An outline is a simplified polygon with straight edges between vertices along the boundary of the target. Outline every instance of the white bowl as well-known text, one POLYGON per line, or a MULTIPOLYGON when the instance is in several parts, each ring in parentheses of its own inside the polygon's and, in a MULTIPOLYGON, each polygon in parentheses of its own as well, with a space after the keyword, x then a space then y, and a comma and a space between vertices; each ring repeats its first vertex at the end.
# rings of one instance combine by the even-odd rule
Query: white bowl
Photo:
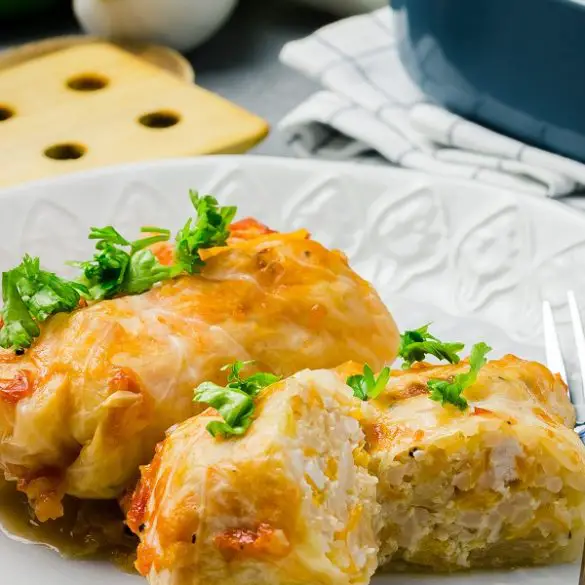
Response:
POLYGON ((237 4, 237 0, 73 0, 74 11, 83 29, 90 34, 107 38, 163 44, 181 51, 188 51, 208 40, 226 21, 237 4))

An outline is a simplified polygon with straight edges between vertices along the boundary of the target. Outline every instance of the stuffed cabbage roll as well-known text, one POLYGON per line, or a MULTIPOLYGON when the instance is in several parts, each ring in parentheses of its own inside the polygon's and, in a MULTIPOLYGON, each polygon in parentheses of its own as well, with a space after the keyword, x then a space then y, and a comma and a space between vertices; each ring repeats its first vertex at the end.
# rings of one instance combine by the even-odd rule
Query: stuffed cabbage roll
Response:
POLYGON ((220 368, 233 360, 254 360, 259 369, 287 376, 304 368, 330 367, 355 357, 380 367, 397 354, 398 334, 391 316, 372 287, 353 272, 342 254, 330 251, 300 232, 291 234, 270 234, 250 239, 239 233, 230 246, 206 251, 206 263, 201 274, 168 281, 144 294, 100 302, 68 314, 58 314, 47 321, 34 345, 22 357, 8 351, 0 351, 0 468, 27 493, 40 521, 62 514, 61 499, 65 493, 82 498, 116 498, 136 478, 139 465, 151 460, 155 444, 163 438, 166 428, 195 414, 202 406, 193 403, 193 388, 205 380, 224 382, 227 376, 220 368))
POLYGON ((218 418, 213 408, 171 429, 151 465, 143 469, 142 479, 133 498, 128 518, 129 525, 141 538, 137 567, 152 585, 195 585, 213 583, 228 585, 255 585, 266 583, 347 585, 367 583, 376 566, 376 480, 367 472, 363 433, 360 428, 361 409, 342 380, 330 371, 305 371, 272 386, 257 400, 256 419, 245 436, 237 440, 215 439, 206 429, 207 423, 218 418))
POLYGON ((463 393, 470 405, 464 412, 451 405, 444 406, 428 398, 427 381, 433 379, 448 380, 470 368, 465 362, 452 366, 434 366, 422 364, 410 371, 393 372, 386 393, 375 402, 376 418, 365 425, 371 471, 378 479, 378 501, 382 504, 380 543, 380 564, 402 561, 438 570, 542 564, 572 560, 581 554, 585 519, 585 449, 574 430, 575 415, 564 383, 542 365, 508 356, 500 360, 488 362, 480 371, 477 381, 463 393))

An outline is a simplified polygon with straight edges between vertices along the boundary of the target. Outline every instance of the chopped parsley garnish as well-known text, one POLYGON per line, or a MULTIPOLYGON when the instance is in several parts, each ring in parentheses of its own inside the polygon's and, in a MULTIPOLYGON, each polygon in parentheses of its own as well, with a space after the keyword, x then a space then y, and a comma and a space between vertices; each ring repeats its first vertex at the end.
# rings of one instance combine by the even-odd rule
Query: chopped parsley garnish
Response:
POLYGON ((89 239, 96 240, 96 252, 91 260, 83 262, 73 262, 69 264, 81 269, 82 274, 78 282, 69 282, 39 268, 39 259, 25 256, 22 265, 2 274, 2 287, 3 307, 0 312, 0 346, 20 351, 30 346, 34 338, 40 334, 39 323, 58 312, 70 312, 77 308, 81 296, 90 301, 97 301, 123 295, 132 295, 146 292, 159 282, 173 278, 185 272, 192 274, 198 272, 204 264, 197 252, 201 249, 225 245, 229 236, 229 226, 237 211, 236 207, 221 207, 215 198, 209 195, 200 197, 197 192, 190 191, 190 198, 197 213, 196 219, 189 219, 176 236, 175 263, 170 266, 163 265, 149 248, 153 244, 170 241, 171 230, 150 226, 142 228, 141 232, 149 235, 134 241, 127 240, 113 227, 91 228, 89 239))
POLYGON ((213 196, 209 195, 201 196, 195 191, 190 191, 190 198, 197 214, 197 219, 190 218, 176 236, 176 261, 189 275, 198 272, 204 264, 199 255, 199 250, 225 245, 229 236, 229 226, 235 215, 238 208, 231 206, 221 207, 213 196))
POLYGON ((97 252, 92 260, 85 262, 77 262, 71 264, 80 268, 83 273, 80 282, 89 290, 89 299, 94 300, 110 299, 117 295, 142 293, 148 291, 156 283, 173 277, 177 272, 175 268, 161 265, 152 252, 146 248, 154 243, 168 241, 170 237, 170 231, 155 227, 142 228, 142 232, 154 233, 154 235, 131 242, 127 240, 112 226, 101 228, 92 228, 88 239, 97 240, 96 247, 97 252))
POLYGON ((464 348, 464 344, 457 342, 443 342, 438 339, 428 332, 429 324, 418 329, 405 331, 401 336, 401 339, 398 354, 404 361, 402 368, 406 369, 410 368, 414 362, 419 362, 424 361, 427 355, 432 355, 441 360, 445 360, 456 365, 461 360, 458 354, 464 348))
POLYGON ((373 371, 370 366, 366 363, 362 374, 353 375, 347 378, 346 383, 353 390, 354 396, 364 401, 377 398, 385 388, 390 376, 390 368, 384 367, 376 379, 373 371))
POLYGON ((228 387, 236 387, 250 396, 256 397, 262 389, 280 380, 282 377, 269 373, 256 373, 243 379, 240 373, 243 368, 254 363, 253 361, 237 361, 232 364, 223 367, 221 371, 229 371, 228 376, 228 387))
POLYGON ((222 370, 229 370, 227 386, 223 387, 211 382, 204 382, 195 391, 195 401, 207 404, 217 410, 222 417, 224 421, 212 421, 207 426, 208 432, 215 437, 219 435, 225 438, 244 435, 252 423, 252 416, 255 410, 254 399, 262 389, 279 381, 282 377, 267 373, 257 373, 245 378, 241 376, 242 368, 252 363, 238 361, 226 366, 222 370))
POLYGON ((39 259, 25 255, 21 264, 15 268, 2 274, 2 291, 3 307, 1 312, 3 325, 0 331, 0 346, 4 348, 19 350, 30 347, 34 338, 40 334, 39 323, 43 322, 50 316, 60 312, 70 312, 79 306, 80 292, 87 293, 84 287, 76 283, 67 281, 50 272, 41 269, 39 259))
POLYGON ((228 386, 222 387, 211 382, 204 382, 196 389, 195 401, 205 403, 217 410, 225 421, 212 421, 207 426, 208 431, 214 438, 218 435, 226 437, 243 435, 251 425, 253 413, 255 409, 252 397, 239 389, 228 386))
POLYGON ((493 349, 486 344, 481 342, 472 347, 470 358, 470 367, 468 372, 454 376, 453 380, 429 380, 427 384, 431 392, 429 396, 431 400, 441 402, 442 405, 449 404, 455 406, 461 410, 465 410, 468 406, 468 402, 462 395, 463 391, 475 383, 477 379, 479 371, 487 361, 486 355, 493 349))

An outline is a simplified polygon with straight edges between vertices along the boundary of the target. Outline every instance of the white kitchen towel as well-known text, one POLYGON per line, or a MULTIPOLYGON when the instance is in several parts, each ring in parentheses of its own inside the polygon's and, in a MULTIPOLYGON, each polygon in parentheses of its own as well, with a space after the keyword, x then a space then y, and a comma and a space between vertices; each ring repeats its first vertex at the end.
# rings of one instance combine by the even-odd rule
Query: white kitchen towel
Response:
POLYGON ((461 177, 553 197, 585 190, 585 164, 533 147, 480 126, 431 103, 408 76, 399 59, 391 14, 387 7, 365 15, 352 17, 327 26, 306 38, 286 44, 279 55, 282 62, 320 83, 324 89, 312 96, 287 115, 278 126, 298 156, 343 160, 365 160, 397 165, 439 174, 461 177))

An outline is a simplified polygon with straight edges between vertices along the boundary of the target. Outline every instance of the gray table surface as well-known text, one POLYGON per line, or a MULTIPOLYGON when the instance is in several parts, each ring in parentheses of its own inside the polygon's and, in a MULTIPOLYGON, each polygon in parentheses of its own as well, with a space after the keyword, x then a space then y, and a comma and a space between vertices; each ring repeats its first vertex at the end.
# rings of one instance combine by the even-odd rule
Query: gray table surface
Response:
MULTIPOLYGON (((317 89, 313 83, 278 63, 278 53, 285 42, 302 37, 331 21, 332 16, 282 0, 242 0, 227 25, 206 44, 187 55, 196 70, 198 84, 219 94, 262 116, 273 126, 290 110, 317 89)), ((52 36, 77 33, 79 29, 72 14, 66 10, 37 20, 7 24, 0 21, 0 49, 52 36)), ((260 154, 290 156, 291 152, 278 132, 273 130, 268 138, 252 152, 260 154)))

